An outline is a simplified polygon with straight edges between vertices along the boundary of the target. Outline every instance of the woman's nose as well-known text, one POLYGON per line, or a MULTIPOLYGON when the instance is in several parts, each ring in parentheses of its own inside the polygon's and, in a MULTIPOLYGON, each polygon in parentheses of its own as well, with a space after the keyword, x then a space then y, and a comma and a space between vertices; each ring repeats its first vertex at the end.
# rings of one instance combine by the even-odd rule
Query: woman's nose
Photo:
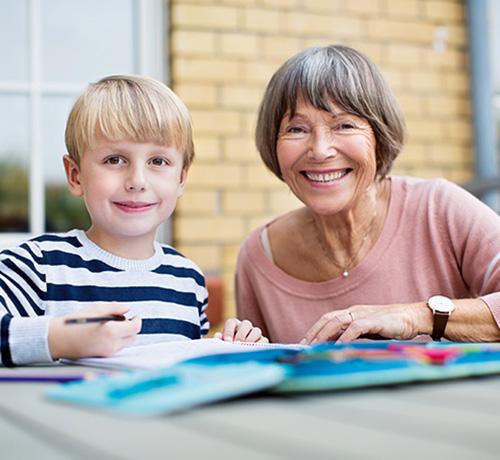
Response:
POLYGON ((334 137, 331 131, 325 128, 326 129, 318 129, 314 130, 311 137, 308 151, 308 155, 311 160, 316 161, 323 161, 329 158, 335 157, 337 153, 334 137))

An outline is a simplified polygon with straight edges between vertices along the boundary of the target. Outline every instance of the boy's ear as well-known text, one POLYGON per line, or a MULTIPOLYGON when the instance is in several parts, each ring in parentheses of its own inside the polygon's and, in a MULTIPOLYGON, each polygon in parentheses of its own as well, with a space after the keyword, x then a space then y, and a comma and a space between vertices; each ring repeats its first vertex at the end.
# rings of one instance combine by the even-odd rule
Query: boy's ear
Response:
POLYGON ((179 187, 178 188, 178 197, 182 196, 182 195, 184 191, 187 179, 188 172, 189 170, 189 166, 185 166, 187 167, 183 167, 182 171, 181 171, 179 187))
POLYGON ((64 167, 66 175, 68 189, 71 194, 76 197, 82 197, 83 193, 80 181, 80 173, 79 168, 75 161, 68 155, 66 153, 63 158, 64 167))

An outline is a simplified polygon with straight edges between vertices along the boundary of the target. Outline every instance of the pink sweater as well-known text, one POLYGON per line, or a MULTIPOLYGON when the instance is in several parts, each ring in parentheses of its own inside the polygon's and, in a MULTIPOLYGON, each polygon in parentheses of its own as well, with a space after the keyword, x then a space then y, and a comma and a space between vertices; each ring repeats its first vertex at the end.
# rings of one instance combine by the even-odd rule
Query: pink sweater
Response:
POLYGON ((443 179, 429 180, 393 176, 389 209, 380 237, 362 262, 351 270, 348 278, 337 278, 322 282, 307 282, 292 277, 277 267, 264 252, 259 235, 264 227, 257 228, 248 236, 239 253, 236 276, 236 294, 238 318, 253 321, 273 342, 296 342, 302 339, 306 331, 326 312, 359 304, 376 304, 407 303, 423 301, 433 295, 440 294, 453 298, 481 297, 488 305, 500 328, 500 216, 463 189, 443 179))

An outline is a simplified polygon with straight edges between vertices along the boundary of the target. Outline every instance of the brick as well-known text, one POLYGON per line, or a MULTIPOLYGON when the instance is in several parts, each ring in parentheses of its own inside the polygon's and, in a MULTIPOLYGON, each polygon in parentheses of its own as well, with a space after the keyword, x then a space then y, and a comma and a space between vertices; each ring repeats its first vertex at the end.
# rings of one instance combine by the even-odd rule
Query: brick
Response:
POLYGON ((238 112, 225 110, 226 111, 218 110, 192 110, 191 114, 193 122, 194 131, 199 134, 235 134, 240 132, 241 122, 238 112))
POLYGON ((280 12, 258 8, 247 8, 243 14, 243 26, 246 30, 258 32, 276 32, 280 26, 280 12))
POLYGON ((398 18, 415 18, 419 16, 420 7, 419 6, 419 0, 384 0, 384 13, 385 17, 398 18))
POLYGON ((444 131, 444 122, 435 120, 421 119, 422 118, 413 119, 408 117, 407 120, 408 135, 410 140, 424 140, 435 141, 438 139, 443 139, 444 131))
POLYGON ((424 11, 427 18, 433 21, 448 22, 457 22, 462 23, 465 19, 465 2, 455 2, 435 0, 426 0, 423 4, 424 11))
MULTIPOLYGON (((336 13, 340 11, 343 3, 339 0, 308 0, 304 2, 304 8, 306 11, 326 13, 336 13)), ((364 3, 370 3, 370 0, 361 0, 364 3)), ((350 3, 358 3, 360 0, 356 0, 356 2, 347 2, 350 3)), ((378 0, 374 0, 375 3, 378 0)))
POLYGON ((172 23, 178 26, 196 27, 200 30, 207 29, 222 29, 220 30, 236 29, 239 24, 239 12, 237 8, 211 5, 190 5, 173 3, 171 10, 172 23))
POLYGON ((419 21, 406 21, 386 20, 374 19, 367 22, 367 27, 368 39, 372 39, 399 40, 403 42, 411 42, 428 45, 431 44, 434 38, 434 28, 431 24, 419 21))
POLYGON ((455 70, 460 70, 465 69, 467 64, 465 52, 459 51, 448 48, 442 51, 431 50, 427 50, 424 55, 426 64, 430 68, 435 68, 455 70))
POLYGON ((385 52, 385 46, 380 44, 369 43, 365 40, 353 40, 348 43, 349 47, 350 46, 361 52, 371 59, 377 65, 381 66, 385 52))
MULTIPOLYGON (((218 273, 222 265, 222 251, 220 246, 209 244, 208 245, 192 244, 187 245, 183 244, 175 246, 176 248, 187 257, 193 260, 202 270, 206 274, 212 272, 218 273)), ((182 234, 177 236, 182 238, 182 234)))
POLYGON ((223 264, 224 270, 228 271, 235 268, 237 259, 241 244, 229 244, 224 246, 222 249, 223 264))
POLYGON ((206 164, 197 163, 193 167, 189 174, 189 188, 202 187, 212 187, 218 190, 231 187, 235 188, 240 186, 244 181, 243 169, 236 165, 224 164, 206 164))
POLYGON ((298 12, 290 12, 283 15, 283 25, 284 31, 298 35, 313 35, 315 36, 323 34, 333 37, 360 37, 362 29, 360 20, 356 18, 342 17, 334 17, 326 15, 298 12))
POLYGON ((443 121, 444 127, 446 133, 448 138, 456 141, 461 144, 466 144, 471 142, 472 138, 472 126, 470 120, 459 120, 443 121))
POLYGON ((172 33, 171 44, 171 49, 172 55, 195 56, 211 56, 215 54, 215 34, 212 32, 201 32, 181 30, 176 30, 172 33))
POLYGON ((175 234, 183 235, 183 243, 206 243, 232 243, 239 242, 246 234, 243 218, 222 216, 218 217, 185 217, 181 216, 174 221, 175 234))
POLYGON ((182 197, 178 201, 177 209, 180 215, 205 214, 216 214, 220 212, 219 205, 218 192, 211 190, 206 190, 200 191, 191 189, 189 186, 189 177, 187 189, 182 197))
POLYGON ((300 0, 261 0, 261 2, 264 6, 268 6, 273 8, 286 9, 297 9, 297 7, 303 2, 300 0))
POLYGON ((230 191, 223 194, 223 208, 225 213, 232 215, 251 215, 261 213, 265 211, 266 205, 264 193, 260 192, 246 191, 230 191))
POLYGON ((470 90, 469 83, 469 76, 466 71, 458 73, 456 72, 447 72, 441 73, 444 81, 444 91, 451 92, 460 94, 464 94, 468 95, 470 90))
POLYGON ((435 71, 413 71, 409 73, 407 81, 411 89, 418 90, 424 92, 440 91, 443 86, 442 77, 439 72, 435 71))
POLYGON ((260 156, 251 137, 246 135, 244 138, 226 138, 223 142, 223 153, 224 159, 233 162, 252 163, 261 162, 260 156))
POLYGON ((352 14, 359 16, 371 16, 371 17, 380 15, 382 11, 382 5, 380 0, 357 0, 355 1, 351 1, 345 2, 344 9, 347 13, 352 14))
POLYGON ((270 201, 269 205, 270 207, 270 211, 275 214, 279 214, 293 210, 298 208, 302 206, 302 204, 294 194, 287 187, 283 190, 270 192, 270 201))
POLYGON ((194 143, 195 147, 196 157, 195 161, 218 160, 221 156, 221 151, 219 139, 216 137, 208 135, 206 136, 199 135, 195 131, 194 143))
POLYGON ((423 58, 424 53, 422 47, 418 46, 410 45, 400 45, 392 44, 387 47, 386 54, 386 60, 389 65, 393 65, 399 67, 403 66, 406 67, 418 67, 422 64, 423 58))
POLYGON ((423 99, 426 109, 427 114, 431 114, 433 116, 439 116, 450 117, 458 115, 469 115, 470 111, 469 100, 464 98, 454 97, 440 95, 436 96, 431 96, 423 97, 423 99))
POLYGON ((266 224, 280 215, 281 213, 274 214, 270 212, 265 214, 257 216, 256 216, 248 220, 247 225, 247 233, 258 227, 262 226, 266 224))
POLYGON ((239 81, 240 77, 240 67, 239 63, 229 59, 212 59, 190 58, 179 58, 174 60, 172 67, 172 74, 174 83, 181 82, 185 83, 193 81, 197 83, 201 80, 206 83, 211 82, 230 82, 239 81))
POLYGON ((242 62, 242 80, 251 83, 256 83, 267 84, 271 77, 278 68, 275 63, 258 61, 254 61, 250 62, 242 62))
POLYGON ((461 47, 465 47, 467 40, 467 30, 464 24, 455 25, 451 24, 447 24, 446 27, 447 33, 447 39, 450 45, 450 46, 461 47))
POLYGON ((190 110, 201 108, 214 108, 217 103, 217 88, 214 84, 194 83, 189 83, 177 82, 175 85, 174 90, 179 97, 186 103, 190 110))
POLYGON ((426 107, 423 101, 421 96, 409 93, 405 93, 399 96, 398 95, 398 100, 402 108, 403 112, 406 116, 409 115, 414 115, 421 116, 425 113, 426 107))
POLYGON ((283 62, 291 56, 302 50, 303 47, 299 38, 293 37, 279 37, 271 36, 263 38, 263 55, 265 58, 278 59, 283 62))
POLYGON ((256 57, 258 54, 258 40, 255 35, 238 33, 223 33, 220 38, 222 56, 238 57, 242 59, 249 60, 256 57))
POLYGON ((244 173, 243 185, 250 187, 255 190, 270 189, 280 189, 282 182, 262 164, 256 165, 249 165, 245 168, 244 173))
POLYGON ((259 87, 252 87, 248 85, 230 85, 228 86, 223 86, 221 90, 221 96, 222 106, 224 107, 236 109, 252 109, 252 113, 256 111, 262 95, 262 89, 259 87))

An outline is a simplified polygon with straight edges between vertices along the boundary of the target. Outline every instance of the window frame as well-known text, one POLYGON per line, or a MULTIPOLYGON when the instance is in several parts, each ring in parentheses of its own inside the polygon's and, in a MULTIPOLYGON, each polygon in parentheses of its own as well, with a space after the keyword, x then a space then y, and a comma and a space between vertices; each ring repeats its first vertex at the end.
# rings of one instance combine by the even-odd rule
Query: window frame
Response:
MULTIPOLYGON (((0 248, 16 245, 21 242, 45 231, 45 185, 42 165, 43 161, 41 149, 42 119, 41 103, 44 95, 70 96, 75 97, 83 90, 79 84, 47 84, 41 82, 41 48, 42 32, 41 28, 42 14, 42 0, 27 0, 28 26, 29 79, 27 83, 12 81, 0 81, 0 94, 14 95, 21 94, 29 98, 29 129, 30 137, 28 157, 29 168, 29 231, 16 233, 0 232, 0 248)), ((168 74, 166 54, 167 23, 168 0, 135 0, 135 12, 136 20, 134 25, 138 42, 133 53, 137 73, 144 74, 165 82, 168 74)), ((158 237, 162 241, 170 241, 170 226, 168 222, 160 229, 158 237)))

